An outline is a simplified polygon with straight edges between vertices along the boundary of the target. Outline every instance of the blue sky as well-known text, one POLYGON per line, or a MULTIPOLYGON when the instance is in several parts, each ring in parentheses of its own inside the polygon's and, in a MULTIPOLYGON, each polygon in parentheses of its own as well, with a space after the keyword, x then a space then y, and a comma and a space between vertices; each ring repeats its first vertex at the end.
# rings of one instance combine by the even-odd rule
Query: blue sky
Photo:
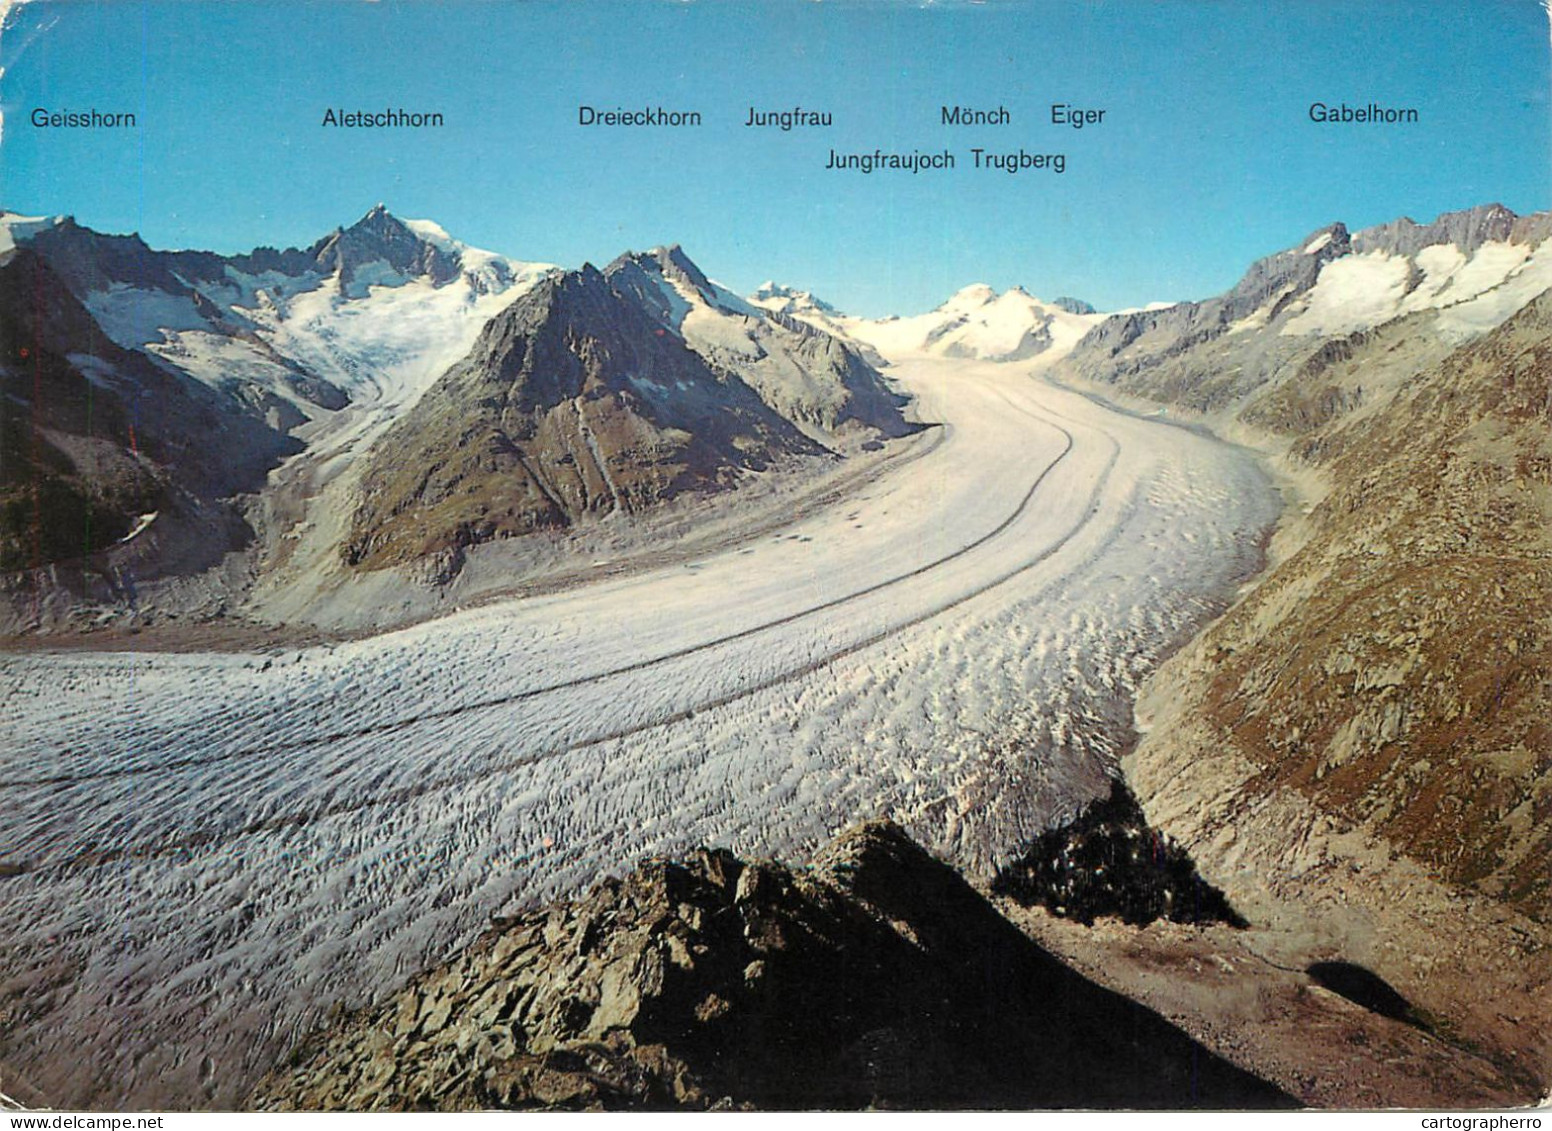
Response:
POLYGON ((1521 213, 1552 207, 1548 16, 1535 0, 1464 3, 1005 2, 920 4, 875 0, 791 0, 240 3, 34 0, 13 12, 1 42, 0 206, 24 213, 69 213, 100 231, 139 231, 152 246, 244 251, 257 244, 304 245, 383 200, 399 216, 433 218, 463 241, 518 257, 573 265, 677 241, 714 277, 744 292, 768 277, 810 288, 847 310, 868 315, 925 311, 970 281, 1083 297, 1103 308, 1205 296, 1229 287, 1249 261, 1338 218, 1355 227, 1498 201, 1521 213), (822 169, 830 150, 955 150, 961 166, 950 173, 835 173, 822 169), (695 108, 705 116, 700 129, 580 129, 578 104, 695 108), (448 124, 435 131, 323 129, 328 107, 437 109, 448 124), (1423 120, 1410 127, 1318 126, 1306 114, 1314 100, 1417 107, 1423 120), (35 108, 134 110, 137 131, 39 130, 26 121, 35 108), (969 168, 970 146, 1066 154, 1066 173, 1008 173, 969 168), (832 111, 833 129, 784 132, 743 127, 748 109, 796 106, 832 111), (965 130, 939 123, 943 103, 1009 108, 1011 126, 965 130), (1048 124, 1051 102, 1106 108, 1104 126, 1077 131, 1048 124))

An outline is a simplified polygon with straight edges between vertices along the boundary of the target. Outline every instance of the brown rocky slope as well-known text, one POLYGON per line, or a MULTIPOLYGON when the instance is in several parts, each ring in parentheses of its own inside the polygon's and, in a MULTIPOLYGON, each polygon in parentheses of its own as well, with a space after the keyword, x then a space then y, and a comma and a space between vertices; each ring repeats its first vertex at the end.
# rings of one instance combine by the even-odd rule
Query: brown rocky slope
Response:
POLYGON ((1209 635, 1215 671, 1204 691, 1207 717, 1266 769, 1266 788, 1295 788, 1320 806, 1371 829, 1442 879, 1476 888, 1543 920, 1552 917, 1552 569, 1552 300, 1552 293, 1534 302, 1501 329, 1430 370, 1386 412, 1341 438, 1341 454, 1329 464, 1335 486, 1311 517, 1315 532, 1303 549, 1209 635))
MULTIPOLYGON (((1231 428, 1251 424, 1287 447, 1286 467, 1326 484, 1319 504, 1285 531, 1285 559, 1227 615, 1160 670, 1139 712, 1148 732, 1124 768, 1151 821, 1184 843, 1206 876, 1248 915, 1283 931, 1284 953, 1361 961, 1443 1023, 1453 1038, 1521 1077, 1527 1100, 1552 1080, 1552 898, 1552 396, 1552 294, 1542 294, 1497 328, 1456 349, 1430 333, 1430 315, 1412 315, 1326 344, 1266 382, 1194 407, 1218 409, 1208 420, 1231 428)), ((1203 388, 1225 390, 1222 346, 1182 346, 1177 338, 1166 361, 1127 361, 1131 374, 1199 372, 1203 388)), ((1164 384, 1136 389, 1180 403, 1164 384)))

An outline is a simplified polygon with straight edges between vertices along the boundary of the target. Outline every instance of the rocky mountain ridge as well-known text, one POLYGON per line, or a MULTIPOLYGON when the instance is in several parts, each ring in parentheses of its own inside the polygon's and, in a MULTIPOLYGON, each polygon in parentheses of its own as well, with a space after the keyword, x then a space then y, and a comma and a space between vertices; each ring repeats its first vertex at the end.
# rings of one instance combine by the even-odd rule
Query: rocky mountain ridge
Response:
POLYGON ((649 860, 624 879, 608 879, 574 902, 499 919, 486 937, 384 1003, 314 1037, 258 1086, 253 1102, 270 1109, 717 1108, 1285 1107, 1292 1102, 1280 1090, 1212 1054, 1156 1014, 1077 975, 1021 934, 955 872, 929 856, 892 824, 877 821, 845 832, 801 871, 703 848, 678 861, 649 860))
POLYGON ((1276 540, 1273 569, 1222 618, 1160 670, 1139 711, 1146 732, 1125 770, 1150 820, 1181 841, 1236 907, 1294 934, 1339 939, 1400 990, 1545 1085, 1552 1062, 1545 997, 1552 782, 1547 596, 1552 500, 1552 270, 1552 214, 1521 217, 1489 205, 1418 225, 1406 220, 1353 234, 1336 224, 1255 265, 1235 289, 1217 299, 1108 320, 1078 345, 1056 375, 1081 386, 1146 399, 1175 415, 1260 442, 1304 496, 1276 540))
POLYGON ((709 492, 736 487, 739 477, 797 458, 830 454, 790 417, 818 426, 854 423, 874 434, 897 437, 909 431, 895 398, 864 365, 833 340, 704 302, 697 311, 671 289, 673 279, 700 296, 712 286, 676 247, 648 257, 623 257, 602 273, 590 265, 546 280, 491 320, 467 357, 441 378, 384 438, 381 457, 369 457, 362 479, 362 501, 345 555, 352 565, 373 566, 575 523, 584 517, 634 513, 686 492, 709 492), (742 360, 733 348, 713 350, 685 328, 696 313, 735 323, 755 353, 742 360), (818 348, 808 368, 788 364, 790 381, 759 366, 793 343, 818 348), (841 401, 828 412, 801 410, 794 400, 826 379, 841 401))
MULTIPOLYGON (((623 256, 607 269, 567 273, 469 248, 429 221, 399 219, 381 205, 303 249, 260 249, 238 256, 152 250, 137 236, 106 236, 64 220, 0 215, 2 240, 45 263, 84 311, 74 322, 78 352, 110 341, 145 383, 206 387, 203 400, 274 435, 267 461, 221 504, 241 521, 212 542, 222 553, 162 562, 155 537, 125 566, 127 585, 36 574, 18 584, 46 597, 4 617, 13 628, 131 617, 160 605, 169 576, 188 579, 220 559, 222 571, 179 582, 179 607, 205 617, 257 599, 287 618, 306 601, 281 589, 333 585, 329 571, 403 567, 402 585, 444 587, 476 545, 607 517, 636 515, 682 496, 723 492, 773 468, 799 480, 845 456, 911 433, 900 398, 854 348, 813 327, 760 310, 715 284, 677 247, 623 256), (549 317, 567 329, 540 334, 549 317)), ((100 528, 120 537, 151 506, 142 490, 100 528)), ((43 569, 60 560, 53 546, 38 543, 27 565, 43 569)), ((188 431, 183 446, 222 434, 223 425, 188 431)))
POLYGON ((1172 402, 1198 412, 1235 412, 1276 433, 1301 433, 1307 429, 1297 414, 1278 413, 1266 399, 1285 386, 1296 387, 1305 400, 1344 395, 1321 378, 1376 333, 1405 339, 1402 368, 1418 368, 1497 325, 1552 284, 1552 212, 1520 217, 1497 204, 1444 215, 1424 226, 1405 218, 1351 234, 1341 222, 1318 229, 1294 246, 1255 261, 1231 290, 1211 299, 1115 315, 1100 322, 1077 343, 1061 364, 1066 373, 1134 395, 1172 402))
POLYGON ((626 253, 604 270, 612 285, 639 298, 669 328, 717 370, 738 374, 776 411, 817 442, 828 446, 845 445, 848 439, 893 438, 906 433, 900 415, 901 399, 880 383, 877 372, 861 352, 824 327, 750 304, 706 278, 677 245, 641 255, 626 253))
POLYGON ((45 260, 24 246, 0 254, 0 384, 0 452, 0 569, 17 576, 7 588, 22 603, 45 599, 43 588, 24 573, 45 565, 119 589, 133 588, 131 562, 163 556, 181 570, 210 568, 244 539, 245 522, 229 498, 261 487, 266 471, 300 445, 270 427, 242 402, 168 370, 110 340, 45 260))
POLYGON ((142 352, 187 375, 261 406, 285 430, 293 430, 394 384, 398 371, 443 369, 467 349, 478 324, 495 312, 500 295, 519 292, 549 271, 547 265, 520 263, 457 243, 429 221, 401 221, 379 204, 348 228, 338 228, 305 249, 261 247, 242 255, 151 250, 138 235, 108 236, 78 225, 71 217, 28 223, 0 214, 0 226, 48 262, 118 345, 142 352))

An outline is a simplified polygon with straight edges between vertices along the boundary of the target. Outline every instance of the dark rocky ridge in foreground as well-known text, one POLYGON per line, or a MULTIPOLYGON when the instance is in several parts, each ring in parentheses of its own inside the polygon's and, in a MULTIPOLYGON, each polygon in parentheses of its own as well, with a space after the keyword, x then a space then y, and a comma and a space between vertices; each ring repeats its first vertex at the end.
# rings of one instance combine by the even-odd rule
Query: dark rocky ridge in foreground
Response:
POLYGON ((1282 1091, 1221 1059, 1150 1010, 1084 979, 1028 939, 955 872, 929 856, 892 823, 872 823, 846 832, 801 871, 702 848, 681 862, 648 861, 624 880, 607 880, 574 902, 503 920, 476 945, 382 1004, 317 1037, 258 1086, 253 1106, 297 1109, 655 1108, 1062 1107, 1283 1107, 1292 1103, 1282 1091))

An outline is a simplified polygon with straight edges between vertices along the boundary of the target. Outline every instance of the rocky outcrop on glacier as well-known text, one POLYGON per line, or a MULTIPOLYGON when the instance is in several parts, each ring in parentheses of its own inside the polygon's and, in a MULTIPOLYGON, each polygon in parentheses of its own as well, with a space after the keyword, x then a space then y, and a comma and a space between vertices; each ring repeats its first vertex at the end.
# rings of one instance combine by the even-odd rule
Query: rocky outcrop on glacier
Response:
POLYGON ((1148 825, 1138 803, 1123 781, 1115 780, 1109 796, 1090 803, 1075 819, 1041 834, 1012 861, 998 870, 991 890, 1027 905, 1041 905, 1059 916, 1089 924, 1109 915, 1139 926, 1163 919, 1184 923, 1224 922, 1239 928, 1248 925, 1218 890, 1202 879, 1188 855, 1173 840, 1148 825))

